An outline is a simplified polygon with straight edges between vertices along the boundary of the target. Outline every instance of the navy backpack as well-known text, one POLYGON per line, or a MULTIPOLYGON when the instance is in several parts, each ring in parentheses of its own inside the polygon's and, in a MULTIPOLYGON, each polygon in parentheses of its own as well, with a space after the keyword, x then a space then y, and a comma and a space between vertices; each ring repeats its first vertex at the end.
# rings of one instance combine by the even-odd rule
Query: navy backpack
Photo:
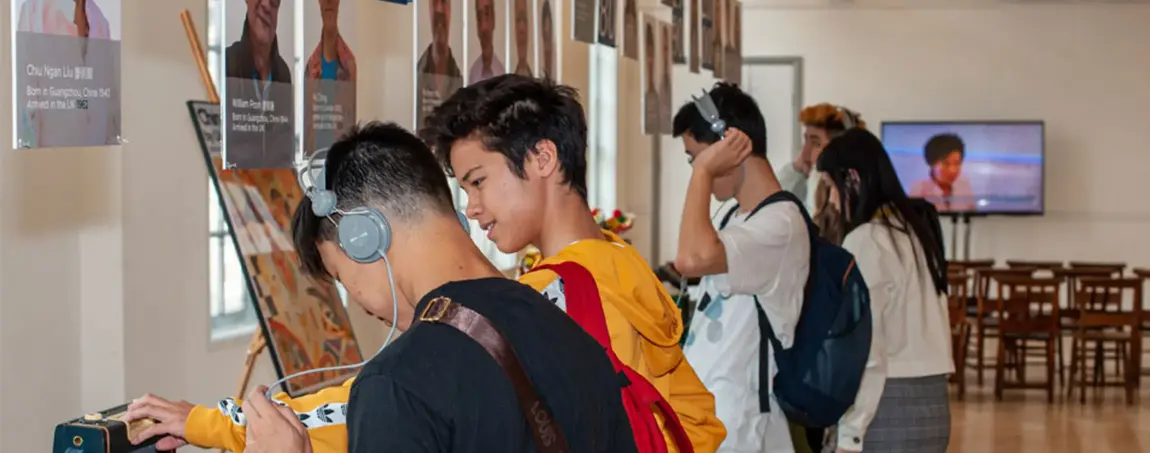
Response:
MULTIPOLYGON (((748 216, 752 216, 764 207, 774 202, 791 202, 796 204, 805 219, 812 247, 809 276, 806 283, 804 300, 792 347, 783 349, 755 296, 759 327, 762 333, 760 348, 760 376, 769 376, 769 344, 773 347, 778 368, 773 389, 776 399, 789 421, 810 428, 822 428, 835 425, 854 403, 871 350, 872 326, 869 291, 851 253, 820 238, 810 216, 799 199, 790 192, 780 191, 761 202, 748 216)), ((760 378, 759 398, 761 410, 769 413, 769 391, 766 378, 760 378)), ((737 210, 736 205, 719 224, 722 230, 737 210)))

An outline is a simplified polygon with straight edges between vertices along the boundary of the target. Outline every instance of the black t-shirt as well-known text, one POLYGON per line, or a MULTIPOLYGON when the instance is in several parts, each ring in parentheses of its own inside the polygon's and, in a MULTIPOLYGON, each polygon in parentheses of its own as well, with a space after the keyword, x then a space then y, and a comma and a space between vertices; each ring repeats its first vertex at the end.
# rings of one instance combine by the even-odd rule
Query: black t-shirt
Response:
MULTIPOLYGON (((423 452, 534 453, 537 449, 511 382, 502 368, 479 344, 452 326, 420 322, 371 360, 360 373, 351 390, 348 411, 349 453, 423 452)), ((636 452, 632 432, 620 398, 620 380, 600 345, 569 317, 533 289, 512 280, 493 278, 448 283, 424 296, 414 311, 420 314, 430 300, 442 295, 487 317, 510 343, 536 390, 563 431, 572 453, 617 452, 636 452)))

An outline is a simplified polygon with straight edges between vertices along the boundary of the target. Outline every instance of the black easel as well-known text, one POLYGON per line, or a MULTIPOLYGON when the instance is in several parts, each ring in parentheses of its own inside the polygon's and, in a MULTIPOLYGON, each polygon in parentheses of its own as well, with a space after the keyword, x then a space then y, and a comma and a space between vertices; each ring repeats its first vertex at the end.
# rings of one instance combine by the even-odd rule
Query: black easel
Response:
POLYGON ((983 215, 976 213, 954 213, 945 215, 951 218, 952 229, 951 234, 951 260, 959 260, 958 248, 959 220, 961 217, 963 228, 963 239, 961 260, 966 261, 970 260, 971 250, 971 235, 972 227, 970 218, 983 215))

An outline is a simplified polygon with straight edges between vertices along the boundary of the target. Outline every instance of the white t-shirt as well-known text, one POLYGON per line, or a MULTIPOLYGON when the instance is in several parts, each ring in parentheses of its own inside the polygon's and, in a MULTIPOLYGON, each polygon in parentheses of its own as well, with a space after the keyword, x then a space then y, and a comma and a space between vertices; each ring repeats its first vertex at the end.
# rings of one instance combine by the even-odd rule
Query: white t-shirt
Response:
MULTIPOLYGON (((715 398, 718 417, 727 428, 727 436, 717 452, 726 453, 794 452, 786 417, 772 396, 770 413, 762 413, 759 403, 759 382, 760 332, 754 297, 758 299, 776 335, 785 348, 792 344, 803 301, 804 290, 809 270, 810 242, 808 230, 799 208, 791 202, 779 201, 766 206, 748 218, 746 213, 736 213, 718 234, 726 250, 728 273, 704 277, 692 298, 701 301, 710 299, 705 309, 694 313, 684 351, 688 361, 715 398)), ((770 363, 771 379, 775 373, 775 364, 770 363)))

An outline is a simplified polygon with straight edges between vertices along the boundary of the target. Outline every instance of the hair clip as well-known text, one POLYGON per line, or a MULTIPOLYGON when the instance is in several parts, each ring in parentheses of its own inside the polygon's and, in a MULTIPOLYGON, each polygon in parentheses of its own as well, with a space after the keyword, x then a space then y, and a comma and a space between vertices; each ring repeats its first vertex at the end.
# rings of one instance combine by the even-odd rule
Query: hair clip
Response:
POLYGON ((712 132, 716 133, 722 138, 726 129, 725 121, 721 119, 717 107, 708 92, 704 88, 702 97, 692 96, 692 100, 702 117, 710 124, 712 132))

